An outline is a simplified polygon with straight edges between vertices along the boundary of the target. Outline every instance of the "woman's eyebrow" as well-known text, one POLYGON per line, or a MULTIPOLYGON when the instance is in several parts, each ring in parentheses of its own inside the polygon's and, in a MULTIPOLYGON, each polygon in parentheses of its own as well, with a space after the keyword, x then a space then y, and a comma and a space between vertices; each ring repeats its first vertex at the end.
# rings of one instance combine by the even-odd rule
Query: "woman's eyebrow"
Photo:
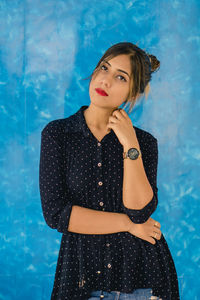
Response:
MULTIPOLYGON (((129 79, 130 77, 130 75, 125 71, 120 69, 116 69, 119 71, 124 73, 128 75, 129 79)), ((104 60, 102 61, 106 62, 110 67, 111 65, 108 61, 104 60)))

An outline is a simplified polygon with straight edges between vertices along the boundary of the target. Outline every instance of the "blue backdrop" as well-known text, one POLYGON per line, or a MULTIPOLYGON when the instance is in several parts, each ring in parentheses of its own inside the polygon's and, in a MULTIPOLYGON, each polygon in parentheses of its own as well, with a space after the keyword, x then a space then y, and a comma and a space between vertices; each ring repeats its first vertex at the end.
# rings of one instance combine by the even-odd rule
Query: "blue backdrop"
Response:
POLYGON ((43 218, 40 202, 38 176, 41 130, 51 120, 66 117, 74 113, 83 105, 89 105, 88 81, 81 80, 90 74, 104 51, 114 43, 122 41, 130 41, 158 57, 161 62, 160 72, 154 74, 149 99, 138 104, 130 115, 133 123, 137 126, 152 133, 159 141, 158 186, 159 205, 153 217, 161 223, 161 228, 170 248, 177 270, 180 286, 181 300, 200 300, 200 287, 198 279, 200 275, 199 196, 200 192, 199 175, 200 156, 199 121, 199 98, 200 88, 199 81, 200 51, 199 20, 200 4, 198 0, 170 0, 166 1, 122 0, 20 0, 0 0, 0 60, 1 164, 0 253, 0 300, 45 300, 50 299, 60 242, 61 234, 49 228, 43 218))

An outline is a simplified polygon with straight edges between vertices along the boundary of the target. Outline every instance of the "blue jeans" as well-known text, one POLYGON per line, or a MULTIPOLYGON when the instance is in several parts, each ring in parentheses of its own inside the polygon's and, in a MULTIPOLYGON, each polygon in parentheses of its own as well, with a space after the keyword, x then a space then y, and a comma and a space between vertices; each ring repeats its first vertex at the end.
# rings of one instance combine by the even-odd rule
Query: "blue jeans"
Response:
POLYGON ((99 290, 101 291, 93 291, 91 294, 89 299, 87 300, 95 300, 99 299, 106 300, 162 300, 161 298, 152 295, 152 289, 148 288, 149 289, 137 289, 132 293, 124 293, 116 291, 107 292, 105 291, 99 290))

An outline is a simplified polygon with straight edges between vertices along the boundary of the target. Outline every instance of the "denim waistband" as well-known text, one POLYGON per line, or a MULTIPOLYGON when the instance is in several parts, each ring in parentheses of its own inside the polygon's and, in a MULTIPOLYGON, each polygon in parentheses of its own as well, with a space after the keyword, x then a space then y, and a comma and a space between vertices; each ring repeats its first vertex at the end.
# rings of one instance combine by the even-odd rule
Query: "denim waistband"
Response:
POLYGON ((135 290, 131 293, 125 293, 118 291, 113 291, 109 292, 101 290, 95 291, 92 292, 90 296, 91 297, 99 297, 99 299, 104 299, 104 297, 108 297, 109 296, 115 299, 115 296, 120 296, 123 300, 123 295, 125 300, 126 298, 127 300, 127 296, 132 296, 130 295, 139 296, 144 296, 148 297, 149 300, 152 295, 152 289, 150 288, 147 289, 137 289, 135 290))

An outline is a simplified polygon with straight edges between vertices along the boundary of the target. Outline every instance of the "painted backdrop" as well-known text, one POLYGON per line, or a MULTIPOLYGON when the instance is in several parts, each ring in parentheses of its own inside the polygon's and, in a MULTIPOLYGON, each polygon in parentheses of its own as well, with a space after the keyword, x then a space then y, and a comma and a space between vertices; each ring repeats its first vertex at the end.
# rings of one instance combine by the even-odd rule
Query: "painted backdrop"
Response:
POLYGON ((1 148, 0 238, 0 300, 45 300, 50 299, 60 242, 61 234, 49 228, 45 223, 42 213, 39 192, 38 176, 41 130, 49 121, 74 114, 82 105, 89 105, 88 81, 82 80, 90 74, 104 51, 114 43, 122 41, 130 41, 158 57, 161 62, 160 71, 154 74, 149 99, 138 104, 130 115, 134 125, 150 132, 158 139, 159 149, 158 180, 159 205, 153 217, 160 222, 162 231, 167 241, 174 259, 178 275, 182 300, 200 300, 200 287, 199 283, 200 269, 199 200, 200 189, 199 170, 200 161, 199 116, 200 103, 199 99, 200 87, 199 83, 200 49, 199 27, 200 5, 199 0, 167 0, 154 0, 150 1, 138 0, 44 0, 0 0, 0 72, 1 148))

